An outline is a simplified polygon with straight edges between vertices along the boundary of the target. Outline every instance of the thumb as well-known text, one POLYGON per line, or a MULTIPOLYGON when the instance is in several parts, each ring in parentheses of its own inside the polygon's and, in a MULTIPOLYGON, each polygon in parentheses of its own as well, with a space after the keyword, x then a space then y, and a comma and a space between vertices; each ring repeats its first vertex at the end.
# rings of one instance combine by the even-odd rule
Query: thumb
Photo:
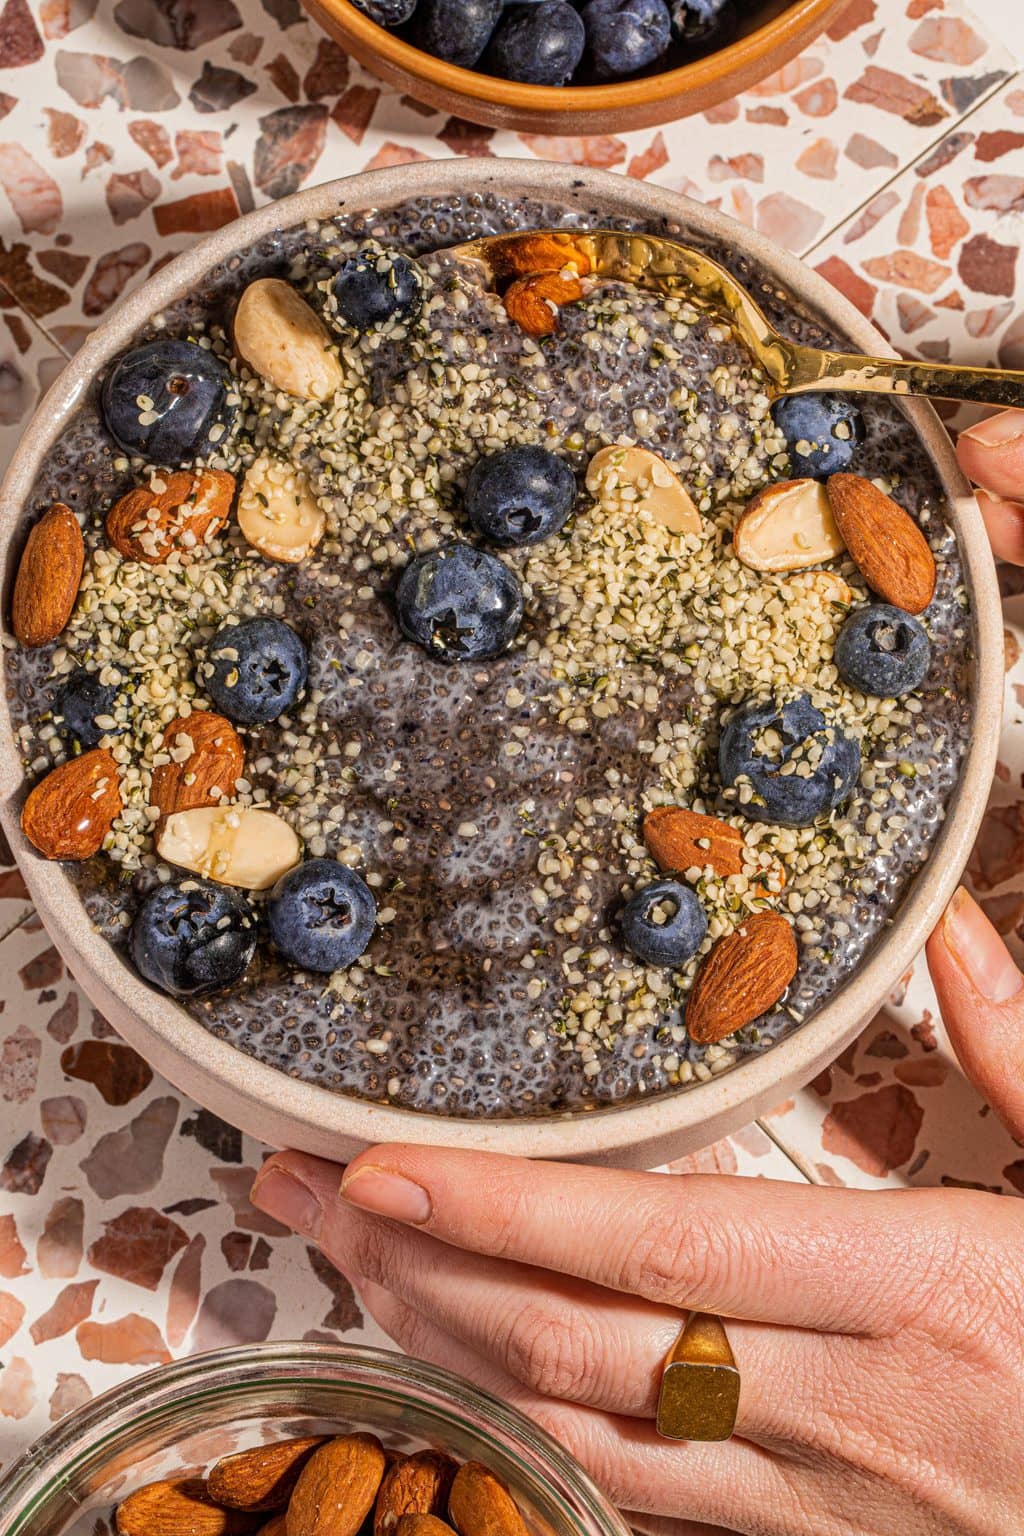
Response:
POLYGON ((966 890, 957 889, 938 927, 927 943, 927 959, 945 1025, 963 1070, 1017 1140, 1024 1140, 1024 978, 1000 935, 966 890))

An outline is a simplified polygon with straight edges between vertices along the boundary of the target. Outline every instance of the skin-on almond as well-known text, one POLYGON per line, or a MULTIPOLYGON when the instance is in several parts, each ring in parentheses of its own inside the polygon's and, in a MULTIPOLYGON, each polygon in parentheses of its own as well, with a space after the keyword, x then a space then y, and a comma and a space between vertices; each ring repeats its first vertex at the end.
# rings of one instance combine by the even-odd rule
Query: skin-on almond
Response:
POLYGON ((118 1536, 237 1536, 255 1530, 259 1523, 258 1517, 220 1507, 209 1495, 206 1482, 201 1477, 154 1482, 136 1490, 118 1505, 115 1520, 118 1536))
POLYGON ((286 1536, 286 1513, 281 1513, 273 1517, 259 1529, 258 1536, 286 1536))
POLYGON ((449 1457, 437 1451, 426 1451, 397 1459, 386 1473, 377 1498, 374 1519, 374 1536, 392 1536, 401 1517, 408 1515, 443 1515, 447 1507, 448 1494, 457 1471, 457 1464, 449 1457))
POLYGON ((493 249, 490 257, 495 274, 502 277, 524 277, 546 272, 558 272, 569 266, 581 275, 587 275, 591 269, 590 257, 569 232, 549 233, 529 232, 493 249))
POLYGON ((611 445, 598 451, 589 462, 586 478, 587 489, 597 502, 608 507, 628 507, 638 514, 643 511, 674 534, 701 532, 703 525, 699 511, 673 469, 660 455, 638 445, 611 445))
POLYGON ((924 535, 905 509, 865 478, 850 474, 835 474, 828 479, 827 491, 836 522, 852 557, 869 587, 881 598, 904 611, 916 614, 923 612, 933 599, 936 579, 935 559, 924 535))
POLYGON ((691 1039, 700 1044, 716 1043, 757 1018, 778 1001, 794 977, 798 963, 797 946, 791 925, 778 913, 765 911, 746 918, 740 927, 717 942, 702 963, 696 975, 686 1007, 686 1026, 691 1039))
POLYGON ((561 306, 579 300, 583 295, 583 286, 575 274, 552 271, 518 279, 509 286, 502 299, 508 316, 528 335, 538 337, 553 334, 558 328, 558 311, 561 306))
POLYGON ((124 558, 151 565, 164 564, 175 551, 185 560, 202 553, 205 543, 219 532, 226 522, 235 491, 234 478, 225 471, 205 469, 197 472, 180 471, 155 479, 150 485, 137 487, 118 500, 108 511, 105 524, 108 539, 124 558))
POLYGON ((289 282, 276 278, 259 278, 244 290, 236 311, 233 332, 236 352, 250 367, 276 389, 300 398, 319 401, 329 398, 342 385, 342 370, 337 354, 331 349, 329 333, 321 319, 289 282))
POLYGON ((222 1458, 208 1474, 209 1495, 218 1503, 232 1508, 255 1511, 281 1510, 286 1506, 303 1467, 317 1448, 326 1442, 327 1436, 294 1438, 251 1448, 222 1458))
POLYGON ((13 592, 11 616, 13 633, 22 645, 35 648, 51 642, 62 632, 72 613, 80 586, 85 556, 83 535, 73 512, 63 503, 54 503, 30 531, 19 564, 13 592))
POLYGON ((329 1441, 317 1450, 303 1468, 289 1502, 286 1519, 286 1536, 355 1536, 374 1503, 385 1469, 385 1454, 378 1440, 370 1434, 352 1434, 329 1441))
POLYGON ((749 567, 763 572, 782 572, 802 569, 828 561, 842 552, 844 544, 824 487, 814 479, 797 479, 766 486, 748 502, 734 529, 734 550, 738 559, 749 567))
POLYGON ((395 1528, 395 1536, 455 1536, 453 1528, 445 1521, 431 1514, 411 1513, 401 1516, 395 1528))
POLYGON ((527 1536, 527 1528, 518 1507, 505 1486, 487 1467, 475 1462, 467 1462, 460 1469, 453 1484, 449 1500, 449 1515, 460 1536, 527 1536))
POLYGON ((715 817, 702 814, 677 806, 660 806, 645 815, 643 830, 646 845, 662 872, 677 872, 709 866, 722 878, 742 873, 744 840, 737 829, 715 817))
POLYGON ((171 761, 153 769, 149 800, 165 818, 179 811, 222 803, 234 798, 236 781, 244 773, 244 748, 240 737, 232 724, 220 715, 207 711, 193 711, 189 716, 178 718, 163 728, 162 752, 171 754, 171 761))
POLYGON ((103 748, 97 748, 67 761, 50 772, 30 793, 22 809, 21 826, 26 837, 47 859, 83 860, 98 852, 122 807, 117 765, 111 753, 103 748))

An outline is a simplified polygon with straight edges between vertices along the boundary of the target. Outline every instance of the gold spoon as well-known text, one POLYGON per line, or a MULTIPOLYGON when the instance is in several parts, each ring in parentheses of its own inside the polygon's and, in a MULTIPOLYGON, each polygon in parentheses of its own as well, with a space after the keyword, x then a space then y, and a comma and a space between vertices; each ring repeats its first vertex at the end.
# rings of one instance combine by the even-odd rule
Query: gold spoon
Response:
POLYGON ((826 388, 840 391, 955 399, 1002 407, 1024 407, 1024 372, 932 363, 821 350, 788 340, 768 321, 749 292, 720 265, 699 251, 668 238, 604 229, 584 231, 542 230, 483 238, 437 253, 445 258, 475 264, 491 287, 513 279, 571 267, 582 277, 613 279, 690 300, 729 319, 738 338, 764 370, 771 398, 826 388))

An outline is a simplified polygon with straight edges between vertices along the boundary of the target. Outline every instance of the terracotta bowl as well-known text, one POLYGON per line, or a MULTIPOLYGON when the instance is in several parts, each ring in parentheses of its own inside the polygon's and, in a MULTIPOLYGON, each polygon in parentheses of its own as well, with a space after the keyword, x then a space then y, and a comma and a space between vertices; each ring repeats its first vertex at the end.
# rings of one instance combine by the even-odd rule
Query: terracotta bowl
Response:
MULTIPOLYGON (((917 955, 956 884, 977 832, 993 774, 1002 696, 1002 628, 994 568, 980 515, 941 423, 928 405, 908 401, 904 407, 950 499, 971 601, 974 663, 971 738, 960 782, 929 860, 894 917, 886 936, 811 1021, 766 1052, 698 1086, 639 1104, 563 1116, 480 1121, 433 1116, 345 1097, 284 1075, 215 1038, 173 1001, 149 988, 93 929, 73 882, 60 864, 41 859, 23 838, 18 817, 27 788, 6 699, 0 707, 0 817, 40 914, 62 955, 97 1008, 167 1079, 216 1113, 264 1141, 343 1159, 367 1143, 396 1139, 489 1149, 517 1154, 649 1166, 710 1143, 742 1125, 813 1077, 853 1039, 917 955)), ((789 254, 721 214, 661 189, 614 175, 537 162, 490 160, 428 162, 352 177, 298 193, 219 230, 168 265, 128 298, 96 331, 56 381, 24 434, 0 494, 0 575, 9 601, 15 561, 22 544, 27 502, 40 463, 66 428, 94 378, 152 316, 202 286, 207 272, 278 230, 337 213, 388 207, 415 196, 499 195, 512 201, 547 200, 580 209, 589 223, 628 219, 740 251, 844 342, 862 351, 887 352, 886 342, 843 297, 789 254)))
POLYGON ((665 72, 626 82, 586 86, 548 87, 517 83, 451 65, 408 43, 370 20, 351 0, 301 0, 310 16, 368 69, 399 90, 446 113, 490 126, 532 133, 567 134, 615 133, 665 123, 706 109, 745 90, 792 59, 848 6, 851 0, 796 0, 782 7, 765 0, 757 23, 733 44, 703 58, 665 72))

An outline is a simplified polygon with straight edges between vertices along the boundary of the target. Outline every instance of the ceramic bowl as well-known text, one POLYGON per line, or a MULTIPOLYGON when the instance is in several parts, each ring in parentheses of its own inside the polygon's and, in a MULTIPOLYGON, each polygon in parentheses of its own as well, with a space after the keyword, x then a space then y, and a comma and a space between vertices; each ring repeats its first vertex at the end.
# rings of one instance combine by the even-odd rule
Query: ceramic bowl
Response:
MULTIPOLYGON (((341 1096, 268 1067, 212 1036, 176 1003, 146 986, 114 949, 94 931, 71 879, 60 864, 40 859, 21 834, 19 816, 27 788, 6 699, 0 709, 0 817, 47 930, 84 989, 103 1014, 167 1079, 222 1117, 268 1143, 344 1159, 372 1141, 403 1140, 647 1167, 710 1143, 753 1118, 811 1079, 851 1041, 912 962, 939 917, 967 860, 983 811, 994 767, 1002 694, 1002 629, 994 568, 980 515, 939 419, 927 404, 907 401, 904 408, 934 464, 952 508, 971 604, 974 662, 972 731, 961 778, 929 860, 896 913, 884 939, 809 1022, 767 1051, 698 1086, 640 1103, 568 1115, 483 1121, 434 1116, 341 1096)), ((517 202, 557 202, 578 210, 591 225, 626 219, 739 252, 847 345, 869 353, 889 351, 882 338, 840 294, 789 254, 721 214, 656 187, 611 174, 531 161, 485 159, 419 163, 341 180, 296 194, 223 228, 162 269, 131 296, 99 327, 54 383, 25 432, 0 494, 1 575, 8 598, 24 533, 25 507, 39 464, 61 435, 98 372, 127 346, 150 317, 201 286, 208 271, 278 230, 333 214, 393 206, 412 197, 500 196, 517 202)))
POLYGON ((514 82, 451 65, 415 47, 371 21, 351 0, 302 0, 311 17, 365 67, 407 95, 447 113, 493 127, 543 134, 606 134, 657 125, 700 112, 747 89, 795 57, 848 6, 851 0, 793 0, 784 6, 764 0, 752 25, 731 45, 685 65, 631 81, 587 86, 547 87, 514 82))

